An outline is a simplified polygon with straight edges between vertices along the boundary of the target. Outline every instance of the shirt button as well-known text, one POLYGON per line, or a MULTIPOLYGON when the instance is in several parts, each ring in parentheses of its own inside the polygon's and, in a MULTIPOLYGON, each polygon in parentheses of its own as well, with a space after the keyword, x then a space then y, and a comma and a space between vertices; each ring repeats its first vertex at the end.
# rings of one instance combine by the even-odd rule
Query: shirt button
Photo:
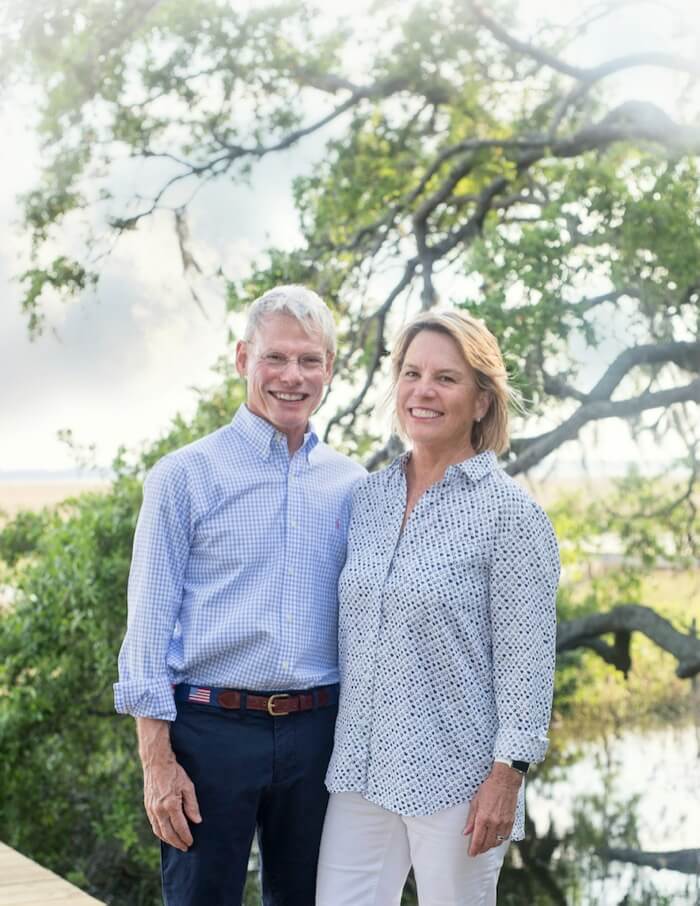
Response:
POLYGON ((284 661, 282 664, 282 668, 285 670, 287 670, 289 669, 289 665, 288 661, 284 661))
POLYGON ((287 615, 287 622, 290 623, 291 623, 293 619, 291 615, 287 615))
POLYGON ((294 571, 292 567, 288 568, 288 573, 291 577, 292 576, 294 575, 294 571))
POLYGON ((291 526, 292 528, 296 528, 297 526, 297 520, 293 520, 295 519, 291 520, 291 526))

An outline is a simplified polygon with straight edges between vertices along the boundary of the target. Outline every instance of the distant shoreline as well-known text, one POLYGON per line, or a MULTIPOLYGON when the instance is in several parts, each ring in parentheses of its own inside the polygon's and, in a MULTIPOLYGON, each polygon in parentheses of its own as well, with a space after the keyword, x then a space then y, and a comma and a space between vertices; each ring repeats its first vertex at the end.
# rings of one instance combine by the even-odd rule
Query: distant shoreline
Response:
POLYGON ((89 492, 106 493, 112 485, 110 481, 93 478, 65 479, 50 479, 30 481, 10 480, 0 477, 0 511, 2 515, 11 518, 22 510, 38 511, 45 507, 55 506, 65 500, 89 492))
POLYGON ((91 484, 111 481, 110 471, 106 469, 98 469, 94 471, 67 470, 36 470, 0 470, 0 485, 7 484, 27 484, 86 483, 91 484))

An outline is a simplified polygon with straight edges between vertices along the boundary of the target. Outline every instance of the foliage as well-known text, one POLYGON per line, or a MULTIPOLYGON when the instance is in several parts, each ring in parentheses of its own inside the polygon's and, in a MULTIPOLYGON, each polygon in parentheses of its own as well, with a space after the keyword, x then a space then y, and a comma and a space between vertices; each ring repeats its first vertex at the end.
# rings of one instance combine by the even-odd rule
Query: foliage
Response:
POLYGON ((48 514, 29 511, 21 511, 15 517, 3 530, 0 534, 0 559, 10 566, 14 565, 19 559, 35 550, 49 518, 48 514))
MULTIPOLYGON (((687 633, 700 621, 700 588, 694 568, 697 561, 696 501, 692 487, 665 476, 642 476, 633 468, 625 477, 609 483, 596 497, 583 501, 580 494, 562 496, 549 510, 561 543, 562 561, 565 579, 560 590, 558 608, 560 620, 572 619, 627 603, 644 603, 687 633)), ((671 655, 660 650, 640 633, 632 639, 630 673, 612 669, 591 651, 577 650, 559 655, 556 681, 555 718, 564 723, 561 732, 554 732, 555 751, 546 764, 556 766, 559 751, 580 737, 614 732, 621 726, 651 726, 688 718, 692 704, 692 689, 674 675, 675 662, 671 655)))
POLYGON ((0 767, 1 833, 4 840, 65 874, 75 877, 92 889, 112 890, 117 897, 129 890, 133 902, 140 903, 142 885, 131 880, 155 869, 153 854, 144 844, 143 824, 132 805, 138 793, 132 727, 112 713, 110 682, 114 672, 114 659, 123 631, 122 595, 129 566, 129 547, 139 495, 137 483, 124 477, 117 481, 110 496, 85 495, 48 518, 31 558, 16 573, 17 600, 0 622, 0 729, 3 757, 0 767))
POLYGON ((140 499, 140 475, 158 456, 226 423, 242 398, 241 384, 225 372, 217 390, 203 394, 193 420, 175 419, 170 431, 128 464, 124 455, 115 463, 117 476, 108 494, 85 494, 46 514, 21 513, 0 532, 0 550, 7 564, 15 564, 8 577, 18 592, 12 607, 0 615, 0 772, 0 838, 111 903, 126 906, 151 906, 159 901, 158 852, 141 805, 141 777, 132 722, 113 713, 111 684, 115 680, 116 658, 125 626, 125 595, 134 526, 140 499))

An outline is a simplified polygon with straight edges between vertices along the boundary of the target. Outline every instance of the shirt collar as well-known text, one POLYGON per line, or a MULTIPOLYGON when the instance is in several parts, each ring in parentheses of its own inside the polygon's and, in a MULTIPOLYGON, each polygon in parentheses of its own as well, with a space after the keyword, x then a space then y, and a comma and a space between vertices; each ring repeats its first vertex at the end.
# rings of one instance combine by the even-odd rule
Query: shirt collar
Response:
POLYGON ((459 471, 465 475, 469 481, 474 483, 479 481, 498 468, 498 464, 497 457, 493 450, 486 450, 457 464, 451 468, 459 471))
MULTIPOLYGON (((271 423, 251 412, 245 403, 238 408, 231 425, 255 450, 263 459, 269 459, 273 444, 286 441, 284 434, 276 429, 271 423)), ((318 437, 312 424, 310 422, 301 447, 307 461, 310 453, 319 442, 318 437)))
MULTIPOLYGON (((461 473, 471 482, 477 482, 498 468, 498 463, 496 455, 492 450, 487 450, 468 458, 461 462, 451 466, 446 470, 445 477, 449 478, 452 474, 461 473)), ((388 468, 389 473, 395 473, 398 469, 403 470, 410 456, 410 451, 406 451, 396 458, 388 468)))

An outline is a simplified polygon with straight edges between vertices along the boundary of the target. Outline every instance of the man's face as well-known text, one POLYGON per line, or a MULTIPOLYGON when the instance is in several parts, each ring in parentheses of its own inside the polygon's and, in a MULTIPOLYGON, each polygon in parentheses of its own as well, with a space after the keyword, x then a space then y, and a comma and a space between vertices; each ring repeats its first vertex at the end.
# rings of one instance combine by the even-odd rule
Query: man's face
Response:
POLYGON ((301 444, 310 416, 320 403, 324 388, 331 379, 333 357, 326 349, 321 332, 307 332, 296 318, 283 314, 273 314, 264 319, 250 342, 239 341, 236 348, 236 365, 239 374, 247 379, 247 404, 250 411, 269 422, 287 436, 290 451, 298 449, 301 444))

